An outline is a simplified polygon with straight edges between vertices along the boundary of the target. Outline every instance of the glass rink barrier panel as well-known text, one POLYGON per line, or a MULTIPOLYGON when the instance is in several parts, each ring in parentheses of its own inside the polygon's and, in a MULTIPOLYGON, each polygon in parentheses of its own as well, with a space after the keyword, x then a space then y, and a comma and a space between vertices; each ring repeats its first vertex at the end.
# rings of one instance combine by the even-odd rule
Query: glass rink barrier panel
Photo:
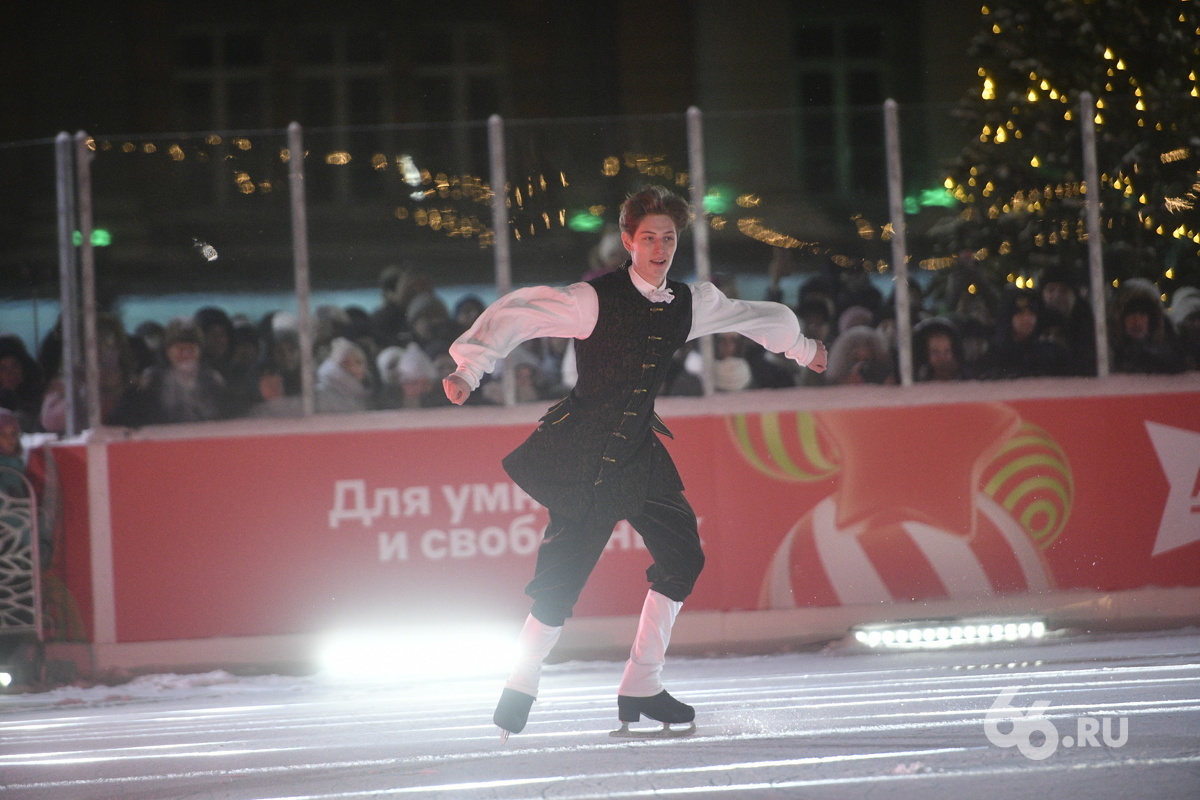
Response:
MULTIPOLYGON (((546 284, 563 285, 577 281, 590 273, 617 267, 629 257, 619 245, 618 220, 621 204, 628 195, 648 184, 658 184, 687 199, 691 192, 685 119, 682 114, 504 122, 507 180, 505 204, 509 213, 514 285, 546 284)), ((690 236, 683 235, 670 276, 683 279, 693 268, 690 236)))
POLYGON ((349 128, 311 128, 304 131, 311 288, 315 406, 317 413, 351 413, 378 410, 424 408, 448 405, 441 382, 455 368, 447 348, 469 325, 479 308, 495 299, 494 237, 486 121, 472 123, 349 128))
MULTIPOLYGON (((621 206, 627 196, 647 185, 659 185, 690 201, 692 188, 685 115, 679 114, 505 122, 506 173, 505 206, 508 216, 512 282, 515 287, 538 285, 560 286, 591 279, 622 266, 630 257, 621 240, 618 224, 621 206)), ((547 337, 522 344, 497 370, 513 369, 516 403, 560 399, 574 384, 574 352, 571 338, 547 337)), ((677 280, 693 280, 696 268, 693 233, 686 231, 680 236, 669 276, 677 280)), ((499 397, 495 374, 479 390, 487 397, 499 397)))
MULTIPOLYGON (((769 300, 786 303, 801 319, 803 333, 832 347, 841 310, 857 305, 855 320, 873 327, 885 317, 892 283, 883 125, 881 107, 845 108, 815 106, 768 111, 703 113, 701 127, 705 176, 702 204, 707 227, 709 275, 726 295, 748 301, 769 300), (801 287, 809 308, 801 314, 801 287)), ((771 353, 751 339, 732 332, 713 337, 713 391, 720 392, 827 385, 827 378, 771 353)), ((895 377, 889 366, 870 378, 879 382, 895 377)), ((887 354, 885 344, 875 348, 881 358, 887 354)))
POLYGON ((912 350, 915 381, 1084 376, 1096 375, 1096 333, 1088 283, 1089 262, 1083 151, 1077 110, 1056 95, 1051 138, 1045 134, 1046 121, 1037 122, 1017 108, 980 107, 971 97, 953 106, 900 106, 899 120, 910 275, 923 284, 919 306, 914 300, 912 350))
POLYGON ((831 352, 841 328, 858 327, 856 351, 870 352, 870 368, 830 376, 811 372, 738 334, 719 334, 714 341, 714 387, 717 392, 802 386, 810 387, 857 381, 883 383, 896 381, 895 359, 889 354, 887 334, 873 330, 887 318, 893 278, 888 237, 887 181, 881 108, 810 107, 767 111, 706 113, 702 121, 707 177, 704 205, 709 225, 713 279, 726 294, 746 300, 771 300, 784 303, 797 313, 804 335, 824 342, 831 352))
POLYGON ((104 424, 132 427, 188 422, 204 422, 244 416, 261 401, 259 374, 295 361, 295 299, 288 171, 291 154, 283 131, 246 131, 134 137, 92 136, 92 211, 96 231, 107 231, 107 245, 95 249, 95 278, 104 424))
POLYGON ((60 368, 57 360, 44 361, 40 350, 57 326, 60 306, 59 259, 59 237, 56 190, 55 142, 51 140, 0 145, 0 266, 0 356, 20 365, 21 376, 17 388, 23 406, 22 423, 26 432, 38 431, 40 396, 45 384, 60 368))
POLYGON ((989 74, 979 95, 966 97, 953 107, 901 106, 899 111, 911 273, 930 280, 913 340, 915 379, 937 379, 937 375, 985 379, 1106 375, 1110 373, 1170 374, 1200 367, 1200 226, 1194 201, 1200 156, 1187 140, 1191 133, 1168 110, 1195 106, 1194 97, 1173 97, 1166 91, 1155 105, 1143 103, 1135 92, 1137 76, 1115 94, 1093 97, 1062 93, 1040 75, 1018 93, 1004 90, 1000 77, 989 74), (949 370, 937 351, 952 341, 960 367, 949 370))

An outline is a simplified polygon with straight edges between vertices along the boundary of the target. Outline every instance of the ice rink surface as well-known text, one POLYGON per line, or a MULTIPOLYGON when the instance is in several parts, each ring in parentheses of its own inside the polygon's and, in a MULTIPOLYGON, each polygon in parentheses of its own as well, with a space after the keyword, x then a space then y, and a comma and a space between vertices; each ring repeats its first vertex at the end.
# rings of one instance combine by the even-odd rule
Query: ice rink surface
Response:
POLYGON ((326 676, 153 675, 119 685, 0 696, 0 796, 33 800, 299 799, 402 798, 864 798, 1200 798, 1200 631, 1053 637, 1035 643, 925 652, 877 653, 846 646, 780 655, 669 659, 664 678, 672 693, 697 707, 697 732, 685 739, 614 740, 619 662, 573 662, 548 666, 527 729, 503 744, 490 720, 502 679, 496 677, 414 682, 340 683, 326 676))

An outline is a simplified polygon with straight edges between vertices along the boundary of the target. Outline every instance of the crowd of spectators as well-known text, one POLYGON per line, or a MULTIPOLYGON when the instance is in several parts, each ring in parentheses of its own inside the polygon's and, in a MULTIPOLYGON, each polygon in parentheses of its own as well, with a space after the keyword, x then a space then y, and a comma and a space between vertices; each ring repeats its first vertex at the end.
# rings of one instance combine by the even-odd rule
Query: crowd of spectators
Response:
MULTIPOLYGON (((1082 269, 1065 264, 1046 264, 1020 286, 1013 282, 997 290, 970 253, 963 253, 955 266, 924 290, 914 281, 908 282, 914 381, 992 380, 1031 377, 1095 376, 1097 368, 1095 321, 1082 269)), ((893 384, 899 381, 894 297, 884 297, 860 272, 830 267, 807 278, 800 286, 795 307, 806 335, 823 339, 830 348, 829 369, 822 375, 799 373, 804 385, 855 383, 893 384)), ((1167 305, 1159 289, 1148 280, 1132 279, 1122 282, 1106 299, 1110 372, 1170 374, 1200 369, 1200 289, 1188 286, 1177 289, 1167 305)), ((779 280, 790 271, 786 253, 780 251, 771 262, 768 299, 783 301, 779 280)))
MULTIPOLYGON (((294 316, 277 311, 255 320, 208 305, 186 318, 144 323, 127 332, 119 316, 104 312, 97 319, 102 424, 125 427, 249 417, 291 417, 302 415, 300 339, 294 316)), ((1095 375, 1094 319, 1077 271, 1049 264, 1027 288, 993 289, 976 263, 965 256, 929 293, 912 281, 909 286, 914 378, 918 381, 988 380, 1040 376, 1095 375)), ((381 272, 378 308, 319 306, 313 315, 315 409, 321 414, 446 406, 440 380, 456 369, 447 348, 486 308, 479 298, 468 295, 449 308, 427 274, 389 266, 381 272)), ((793 271, 788 251, 775 250, 770 263, 767 297, 794 307, 805 334, 829 346, 829 367, 823 375, 807 371, 736 334, 714 337, 716 391, 846 384, 898 384, 895 302, 880 292, 864 272, 833 266, 803 276, 795 300, 783 297, 782 280, 793 271)), ((1174 373, 1200 369, 1200 288, 1180 287, 1167 307, 1157 288, 1146 280, 1127 280, 1107 298, 1110 366, 1113 372, 1174 373)), ((41 342, 35 357, 15 334, 0 334, 0 408, 10 409, 24 432, 62 433, 67 429, 62 334, 56 326, 41 342)), ((567 340, 539 339, 523 344, 470 396, 472 404, 503 404, 502 371, 512 368, 517 402, 557 399, 574 385, 574 350, 567 340)), ((702 395, 701 356, 695 341, 676 353, 664 395, 702 395)), ((602 243, 593 252, 586 278, 618 266, 624 253, 602 243)), ((735 280, 720 276, 715 281, 731 297, 739 296, 735 280)))

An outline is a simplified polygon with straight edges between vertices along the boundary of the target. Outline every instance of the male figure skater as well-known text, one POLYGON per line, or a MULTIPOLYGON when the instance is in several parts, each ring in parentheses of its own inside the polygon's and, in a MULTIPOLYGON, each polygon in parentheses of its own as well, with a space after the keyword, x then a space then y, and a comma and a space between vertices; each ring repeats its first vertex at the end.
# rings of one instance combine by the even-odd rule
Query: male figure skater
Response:
POLYGON ((617 523, 624 518, 642 537, 654 563, 646 572, 650 585, 618 694, 619 719, 624 725, 646 716, 667 724, 693 722, 694 710, 665 691, 660 677, 673 624, 685 598, 690 594, 704 563, 694 512, 683 495, 683 482, 657 434, 671 435, 653 409, 674 352, 692 338, 733 330, 820 373, 826 367, 827 353, 823 343, 802 336, 796 314, 780 303, 730 300, 710 282, 687 284, 667 279, 680 233, 690 222, 689 203, 660 186, 648 186, 626 198, 620 213, 621 240, 632 258, 624 267, 591 280, 559 288, 541 286, 516 290, 494 302, 449 349, 459 368, 444 380, 446 396, 461 405, 486 371, 524 340, 543 337, 574 338, 579 378, 570 395, 551 408, 529 438, 503 460, 504 468, 517 485, 549 510, 549 522, 537 555, 534 575, 526 589, 533 606, 519 637, 520 656, 504 688, 493 719, 506 733, 522 731, 537 692, 542 661, 550 652, 617 523))

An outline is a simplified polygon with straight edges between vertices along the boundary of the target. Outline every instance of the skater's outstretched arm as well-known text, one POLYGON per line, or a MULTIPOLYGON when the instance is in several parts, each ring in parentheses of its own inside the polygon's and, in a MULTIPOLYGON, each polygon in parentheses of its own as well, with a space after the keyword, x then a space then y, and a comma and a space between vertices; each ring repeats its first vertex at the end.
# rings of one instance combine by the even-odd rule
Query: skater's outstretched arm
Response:
POLYGON ((729 298, 710 282, 699 282, 692 285, 694 301, 693 321, 688 340, 706 335, 724 332, 736 332, 754 341, 770 351, 780 353, 819 374, 825 370, 828 356, 825 345, 819 340, 807 338, 802 334, 798 318, 792 310, 783 304, 769 301, 750 301, 729 298))
POLYGON ((598 299, 592 285, 585 283, 577 283, 561 288, 541 286, 518 289, 504 296, 488 307, 468 330, 450 346, 449 352, 457 365, 457 370, 443 381, 444 392, 451 402, 461 405, 478 385, 483 375, 492 371, 496 363, 523 342, 532 339, 548 337, 586 339, 595 327, 598 311, 598 299))

